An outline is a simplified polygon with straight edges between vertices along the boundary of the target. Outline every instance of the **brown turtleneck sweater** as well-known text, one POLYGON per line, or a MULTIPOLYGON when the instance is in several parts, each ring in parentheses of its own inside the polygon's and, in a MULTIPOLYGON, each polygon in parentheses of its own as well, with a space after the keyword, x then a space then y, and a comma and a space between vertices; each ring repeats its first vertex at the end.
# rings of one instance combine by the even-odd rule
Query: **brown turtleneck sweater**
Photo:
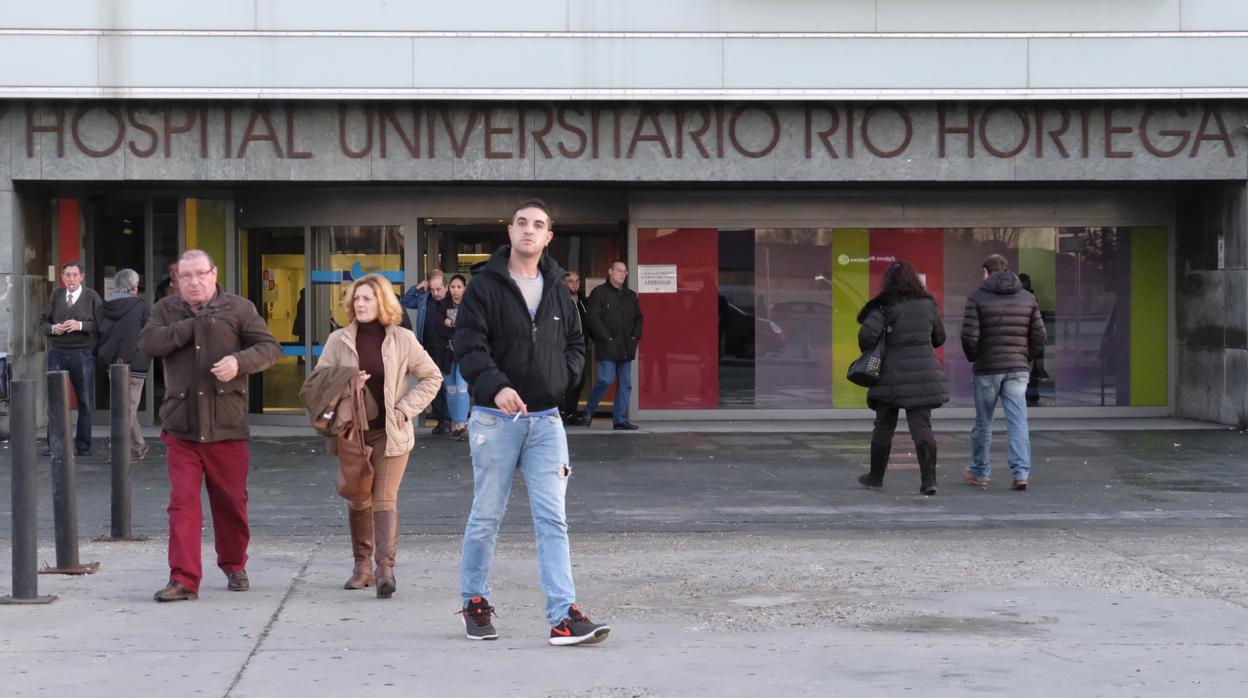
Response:
POLYGON ((357 323, 356 349, 359 359, 359 368, 371 375, 366 384, 378 407, 378 415, 369 421, 368 430, 385 429, 385 416, 384 385, 385 371, 381 348, 387 329, 377 321, 365 323, 357 323))

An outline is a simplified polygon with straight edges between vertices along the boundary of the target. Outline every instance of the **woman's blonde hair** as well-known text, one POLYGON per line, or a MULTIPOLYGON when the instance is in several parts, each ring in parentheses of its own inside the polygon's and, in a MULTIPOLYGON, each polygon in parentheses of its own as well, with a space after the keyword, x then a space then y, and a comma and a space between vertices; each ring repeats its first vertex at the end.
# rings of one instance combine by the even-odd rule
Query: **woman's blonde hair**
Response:
POLYGON ((378 301, 379 308, 378 315, 378 322, 384 326, 399 325, 402 321, 402 315, 403 311, 390 281, 378 274, 369 274, 361 278, 354 280, 343 299, 343 306, 349 318, 354 321, 356 319, 353 301, 357 291, 361 287, 367 285, 372 289, 378 301))

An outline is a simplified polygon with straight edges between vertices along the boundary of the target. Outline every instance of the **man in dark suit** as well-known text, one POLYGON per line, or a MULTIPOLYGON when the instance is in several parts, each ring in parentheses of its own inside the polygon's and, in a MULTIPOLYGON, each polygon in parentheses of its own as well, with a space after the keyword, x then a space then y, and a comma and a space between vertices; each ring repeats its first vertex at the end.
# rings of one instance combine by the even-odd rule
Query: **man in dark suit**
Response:
POLYGON ((54 290, 46 304, 40 328, 42 334, 48 338, 48 371, 67 370, 78 406, 77 425, 74 441, 77 456, 89 456, 91 452, 91 413, 95 392, 95 351, 98 339, 97 326, 97 314, 103 301, 95 291, 82 285, 84 277, 79 261, 67 261, 62 267, 62 282, 65 288, 54 290))

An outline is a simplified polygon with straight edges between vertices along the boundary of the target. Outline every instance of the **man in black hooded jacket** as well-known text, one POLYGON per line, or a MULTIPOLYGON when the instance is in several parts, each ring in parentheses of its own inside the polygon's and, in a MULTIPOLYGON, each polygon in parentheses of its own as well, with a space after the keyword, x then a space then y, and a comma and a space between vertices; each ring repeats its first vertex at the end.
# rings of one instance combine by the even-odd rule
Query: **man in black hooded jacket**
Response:
POLYGON ((1028 489, 1031 458, 1027 417, 1026 392, 1032 360, 1044 349, 1046 331, 1035 296, 1023 289, 1020 278, 1009 270, 1006 258, 993 254, 983 262, 983 284, 966 299, 961 341, 966 358, 973 362, 976 420, 972 432, 972 463, 962 474, 968 484, 985 489, 991 469, 989 457, 993 416, 998 401, 1002 402, 1006 420, 1008 447, 1008 462, 1013 475, 1012 489, 1022 491, 1028 489))
POLYGON ((139 461, 146 456, 149 448, 143 436, 137 415, 145 381, 150 365, 150 359, 141 352, 138 346, 138 334, 149 318, 150 306, 145 298, 138 296, 140 277, 133 269, 123 269, 114 274, 113 289, 101 307, 98 318, 100 337, 97 354, 105 364, 126 363, 130 368, 129 386, 131 403, 130 434, 132 458, 139 461))
POLYGON ((591 622, 576 604, 565 513, 566 489, 571 472, 566 435, 558 407, 583 368, 585 350, 579 314, 563 283, 564 271, 543 252, 553 237, 550 212, 542 201, 528 200, 515 208, 508 230, 510 243, 497 250, 467 289, 457 314, 453 353, 476 401, 468 427, 474 478, 474 498, 464 537, 461 570, 462 620, 469 640, 496 640, 488 579, 494 548, 516 470, 524 477, 533 516, 540 581, 546 596, 545 615, 551 626, 549 644, 566 645, 598 642, 606 638, 609 627, 591 622))

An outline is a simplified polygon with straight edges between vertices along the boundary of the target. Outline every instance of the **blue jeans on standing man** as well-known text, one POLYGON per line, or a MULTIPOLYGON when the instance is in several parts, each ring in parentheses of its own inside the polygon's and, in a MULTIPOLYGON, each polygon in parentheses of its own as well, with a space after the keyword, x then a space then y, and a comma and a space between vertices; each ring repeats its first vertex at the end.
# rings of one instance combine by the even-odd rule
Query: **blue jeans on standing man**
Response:
MULTIPOLYGON (((95 393, 95 356, 93 351, 67 351, 49 350, 47 368, 48 372, 64 370, 68 372, 72 389, 78 405, 76 430, 74 440, 74 446, 77 456, 90 454, 92 442, 92 410, 95 393)), ((51 443, 49 425, 49 448, 51 443)))
POLYGON ((587 401, 586 410, 587 419, 592 417, 597 408, 599 403, 609 388, 612 382, 618 378, 619 382, 614 400, 613 413, 613 424, 620 424, 628 421, 628 407, 631 391, 631 367, 632 361, 605 361, 601 360, 596 362, 597 372, 597 377, 587 401))
POLYGON ((474 498, 463 541, 461 571, 461 596, 465 605, 474 597, 490 598, 488 579, 497 536, 504 517, 515 473, 518 469, 524 479, 529 498, 535 534, 540 583, 547 598, 545 614, 552 627, 567 616, 568 607, 575 601, 565 510, 565 499, 570 470, 566 434, 557 408, 513 419, 494 409, 477 406, 469 422, 470 447, 474 476, 474 498))
POLYGON ((1027 416, 1026 393, 1029 375, 1026 370, 974 376, 974 397, 976 412, 975 424, 971 432, 972 450, 972 460, 970 471, 980 480, 987 480, 991 470, 989 455, 992 437, 992 425, 995 408, 1000 400, 1005 414, 1008 445, 1008 461, 1014 480, 1025 480, 1029 478, 1031 456, 1027 416))

